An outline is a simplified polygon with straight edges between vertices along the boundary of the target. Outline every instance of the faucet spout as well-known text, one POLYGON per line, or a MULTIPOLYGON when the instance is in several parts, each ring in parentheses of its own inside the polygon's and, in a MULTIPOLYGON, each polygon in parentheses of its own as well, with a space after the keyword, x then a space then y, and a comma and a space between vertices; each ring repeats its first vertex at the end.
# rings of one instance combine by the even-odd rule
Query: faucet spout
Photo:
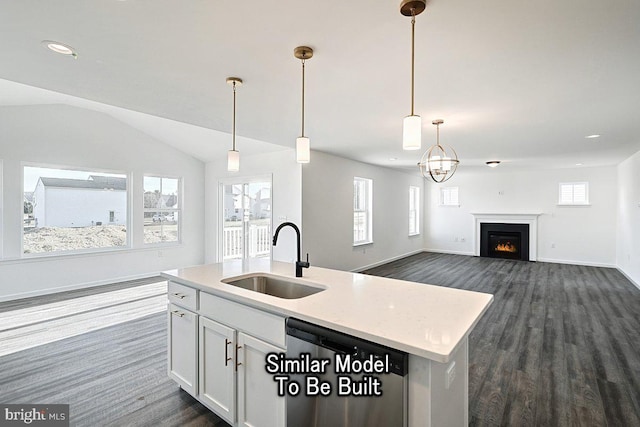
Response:
POLYGON ((310 264, 308 258, 308 253, 306 262, 301 260, 301 234, 299 228, 294 223, 290 222, 284 222, 277 227, 274 234, 273 241, 273 246, 276 246, 279 234, 282 228, 287 226, 291 227, 295 230, 297 239, 297 250, 296 273, 296 277, 302 277, 302 268, 309 268, 310 264))

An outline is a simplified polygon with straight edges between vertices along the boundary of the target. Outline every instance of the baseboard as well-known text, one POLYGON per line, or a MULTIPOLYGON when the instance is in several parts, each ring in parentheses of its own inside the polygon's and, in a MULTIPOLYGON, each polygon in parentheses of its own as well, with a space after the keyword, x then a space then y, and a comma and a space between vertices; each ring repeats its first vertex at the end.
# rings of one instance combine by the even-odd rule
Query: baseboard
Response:
POLYGON ((451 254, 469 256, 475 256, 475 252, 459 251, 452 250, 434 249, 425 249, 422 251, 427 252, 438 253, 447 254, 451 254))
POLYGON ((560 259, 542 258, 538 257, 537 260, 539 262, 556 263, 561 264, 565 264, 596 267, 613 268, 617 268, 617 265, 613 264, 605 263, 592 262, 588 262, 573 260, 564 260, 560 259))
POLYGON ((635 286, 639 289, 640 289, 640 284, 637 282, 620 267, 619 266, 615 268, 635 286))
POLYGON ((350 270, 352 272, 361 272, 365 270, 377 267, 381 265, 401 259, 410 256, 426 251, 422 249, 414 251, 400 255, 387 259, 368 265, 350 270))
POLYGON ((104 280, 85 283, 52 288, 42 289, 28 292, 6 295, 0 295, 0 302, 10 301, 14 300, 27 298, 62 292, 88 288, 112 284, 122 282, 147 278, 155 276, 159 274, 153 274, 147 273, 145 274, 141 274, 104 280))

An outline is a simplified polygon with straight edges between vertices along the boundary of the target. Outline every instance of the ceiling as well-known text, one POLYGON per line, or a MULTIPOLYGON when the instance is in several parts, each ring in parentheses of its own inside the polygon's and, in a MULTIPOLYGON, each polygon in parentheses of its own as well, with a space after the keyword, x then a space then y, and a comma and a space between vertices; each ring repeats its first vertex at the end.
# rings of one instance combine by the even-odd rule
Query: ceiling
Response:
MULTIPOLYGON (((399 13, 399 0, 310 1, 306 0, 188 0, 64 0, 56 1, 3 1, 0 21, 1 79, 50 90, 35 97, 29 87, 12 86, 12 97, 7 98, 8 85, 0 85, 0 104, 45 103, 67 94, 66 102, 119 112, 122 120, 165 138, 191 134, 193 147, 185 150, 205 161, 230 148, 232 92, 224 80, 229 76, 240 76, 246 83, 238 89, 237 132, 246 140, 293 147, 300 132, 301 67, 292 50, 299 45, 310 45, 316 53, 307 63, 306 133, 311 139, 311 148, 370 163, 413 170, 422 152, 406 152, 401 149, 402 118, 410 112, 410 20, 399 13), (50 52, 40 42, 51 39, 73 46, 79 54, 77 60, 50 52)), ((423 150, 436 141, 432 119, 442 118, 441 143, 455 147, 463 167, 481 165, 496 158, 513 167, 530 167, 541 164, 551 167, 614 165, 640 149, 640 24, 640 2, 625 0, 506 1, 432 0, 416 22, 416 113, 423 117, 423 150), (596 139, 585 139, 590 133, 603 135, 596 139)), ((239 151, 253 151, 240 140, 239 151)))

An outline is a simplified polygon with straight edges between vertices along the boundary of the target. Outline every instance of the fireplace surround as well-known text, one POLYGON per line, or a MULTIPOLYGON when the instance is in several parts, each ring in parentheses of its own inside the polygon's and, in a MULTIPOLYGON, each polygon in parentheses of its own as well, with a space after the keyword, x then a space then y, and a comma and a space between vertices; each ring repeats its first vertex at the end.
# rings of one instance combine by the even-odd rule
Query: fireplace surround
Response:
POLYGON ((512 259, 529 261, 529 224, 493 223, 481 223, 480 244, 480 256, 486 257, 512 259))

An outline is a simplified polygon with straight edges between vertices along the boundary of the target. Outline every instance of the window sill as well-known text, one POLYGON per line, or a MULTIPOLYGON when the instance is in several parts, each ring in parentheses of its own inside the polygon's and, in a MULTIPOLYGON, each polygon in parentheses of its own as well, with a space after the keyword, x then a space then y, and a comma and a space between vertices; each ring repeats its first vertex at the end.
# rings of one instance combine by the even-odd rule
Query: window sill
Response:
POLYGON ((370 241, 363 242, 353 243, 353 247, 357 247, 366 245, 373 244, 373 242, 372 240, 370 241))
POLYGON ((163 244, 155 246, 148 245, 148 246, 133 248, 129 246, 123 247, 98 249, 91 251, 69 251, 53 253, 43 253, 25 254, 20 257, 13 257, 0 259, 0 265, 4 265, 26 263, 37 262, 60 261, 66 259, 76 259, 88 257, 99 257, 113 254, 114 255, 155 250, 159 248, 170 248, 182 246, 182 243, 172 242, 172 244, 163 244))
POLYGON ((420 236, 420 235, 419 231, 418 233, 411 233, 407 236, 411 237, 420 236))
POLYGON ((437 206, 442 207, 455 207, 459 208, 461 206, 458 204, 454 205, 450 205, 440 204, 437 206))
POLYGON ((558 207, 589 207, 592 205, 589 203, 585 204, 557 204, 558 207))

